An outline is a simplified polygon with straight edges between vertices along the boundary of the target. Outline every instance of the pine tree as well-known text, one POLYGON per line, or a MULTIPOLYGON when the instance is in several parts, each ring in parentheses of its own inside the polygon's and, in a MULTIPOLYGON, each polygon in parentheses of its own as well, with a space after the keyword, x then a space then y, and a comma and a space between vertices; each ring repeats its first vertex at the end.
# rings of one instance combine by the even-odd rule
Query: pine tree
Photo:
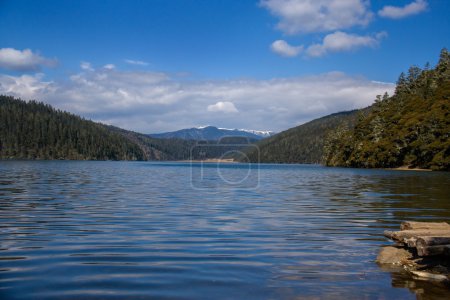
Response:
POLYGON ((400 94, 403 92, 407 91, 408 87, 408 82, 404 73, 405 72, 401 72, 396 83, 396 87, 395 92, 396 95, 400 94))

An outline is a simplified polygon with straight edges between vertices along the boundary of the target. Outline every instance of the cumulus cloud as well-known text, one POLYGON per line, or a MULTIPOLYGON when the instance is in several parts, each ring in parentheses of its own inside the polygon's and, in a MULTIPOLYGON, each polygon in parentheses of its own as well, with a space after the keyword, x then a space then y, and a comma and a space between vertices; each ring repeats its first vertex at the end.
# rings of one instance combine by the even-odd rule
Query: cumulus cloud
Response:
POLYGON ((89 62, 81 62, 80 64, 80 68, 83 70, 92 71, 94 70, 89 62))
POLYGON ((134 65, 143 66, 147 66, 150 65, 146 62, 138 60, 125 59, 124 61, 129 64, 134 65))
POLYGON ((54 67, 57 63, 57 59, 51 59, 43 57, 37 53, 33 53, 30 49, 18 50, 11 48, 0 48, 0 68, 16 71, 35 71, 40 70, 42 66, 50 67, 54 67))
POLYGON ((384 6, 379 12, 378 10, 378 15, 382 17, 394 19, 398 19, 418 14, 426 10, 428 6, 428 5, 427 1, 423 0, 417 0, 413 2, 402 7, 390 6, 384 6))
POLYGON ((235 106, 232 102, 226 101, 224 102, 220 101, 212 105, 208 105, 207 110, 211 112, 216 112, 233 113, 237 113, 238 111, 235 106))
POLYGON ((44 81, 44 74, 40 73, 35 75, 28 75, 14 76, 4 75, 0 74, 0 94, 5 94, 17 97, 21 97, 25 99, 35 99, 36 97, 43 98, 47 98, 48 95, 52 96, 55 91, 54 87, 54 83, 50 81, 48 82, 44 81))
POLYGON ((260 5, 268 10, 280 20, 276 27, 286 34, 290 34, 333 31, 337 30, 350 28, 354 26, 365 26, 371 21, 373 14, 369 9, 369 2, 365 0, 261 0, 260 5))
POLYGON ((340 52, 351 51, 363 47, 374 47, 378 46, 381 39, 386 36, 386 32, 381 32, 373 36, 362 36, 338 31, 331 34, 326 35, 323 40, 321 44, 314 44, 309 46, 306 51, 307 55, 314 57, 319 57, 324 55, 330 52, 340 52))
POLYGON ((271 45, 271 50, 276 53, 282 56, 289 57, 294 57, 298 55, 303 49, 303 46, 295 46, 289 45, 286 41, 282 40, 276 40, 278 41, 274 41, 271 45))
POLYGON ((94 120, 145 133, 160 132, 209 124, 227 128, 245 128, 280 131, 334 112, 364 107, 371 104, 377 94, 392 93, 394 84, 373 82, 364 78, 354 77, 335 72, 315 76, 264 80, 227 80, 219 81, 187 80, 169 77, 166 73, 150 72, 122 71, 116 68, 112 70, 101 68, 90 71, 83 70, 62 81, 46 81, 44 75, 0 76, 0 94, 7 94, 28 99, 37 99, 53 105, 58 108, 72 112, 94 120))

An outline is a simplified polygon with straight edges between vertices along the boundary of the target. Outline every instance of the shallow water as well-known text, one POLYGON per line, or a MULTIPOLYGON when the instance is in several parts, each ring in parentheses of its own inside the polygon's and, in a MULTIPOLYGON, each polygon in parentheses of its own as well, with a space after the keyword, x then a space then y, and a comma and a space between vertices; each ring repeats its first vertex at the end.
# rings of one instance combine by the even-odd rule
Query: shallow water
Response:
POLYGON ((381 234, 386 229, 397 229, 402 220, 450 221, 450 173, 344 169, 299 165, 280 165, 210 164, 127 162, 72 162, 68 161, 24 162, 2 161, 0 165, 0 299, 73 298, 139 298, 290 299, 295 298, 330 299, 355 297, 359 299, 415 299, 418 292, 422 298, 444 298, 450 294, 448 287, 416 282, 404 274, 380 269, 374 262, 380 246, 390 244, 381 234))

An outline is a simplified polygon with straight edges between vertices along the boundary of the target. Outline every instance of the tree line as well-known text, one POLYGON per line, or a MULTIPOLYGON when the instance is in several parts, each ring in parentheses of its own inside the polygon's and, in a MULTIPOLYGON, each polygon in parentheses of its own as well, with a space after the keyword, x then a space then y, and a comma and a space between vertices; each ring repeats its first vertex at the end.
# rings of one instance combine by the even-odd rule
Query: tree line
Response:
POLYGON ((61 110, 54 109, 50 105, 32 100, 26 101, 9 96, 0 95, 0 159, 36 159, 51 160, 56 159, 79 160, 179 160, 219 158, 227 152, 243 148, 240 145, 236 146, 240 141, 236 138, 218 143, 214 141, 198 141, 178 139, 164 139, 152 138, 147 135, 91 121, 61 110))
POLYGON ((401 73, 398 79, 394 95, 378 95, 368 114, 361 118, 353 128, 339 127, 327 136, 324 151, 324 163, 329 166, 338 166, 372 168, 393 168, 403 166, 440 170, 450 170, 450 59, 447 49, 442 49, 438 64, 432 69, 428 63, 423 69, 416 66, 410 67, 407 73, 401 73))
POLYGON ((143 153, 139 147, 120 135, 108 130, 105 126, 53 108, 49 105, 35 101, 28 102, 8 96, 0 96, 0 159, 70 159, 93 160, 140 160, 144 159, 143 153))

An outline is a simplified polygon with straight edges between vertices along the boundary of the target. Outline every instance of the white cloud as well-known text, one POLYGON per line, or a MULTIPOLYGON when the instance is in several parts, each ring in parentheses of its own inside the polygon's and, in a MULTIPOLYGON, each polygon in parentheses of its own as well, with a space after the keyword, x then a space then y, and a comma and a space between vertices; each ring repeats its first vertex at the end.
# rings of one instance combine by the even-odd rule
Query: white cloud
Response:
POLYGON ((363 36, 345 33, 345 32, 338 31, 331 34, 326 35, 323 40, 321 44, 314 44, 309 46, 306 51, 307 55, 314 57, 319 57, 324 55, 330 52, 340 52, 351 51, 363 47, 374 47, 378 46, 381 39, 386 36, 386 32, 381 32, 373 36, 363 36))
POLYGON ((282 40, 275 40, 271 45, 271 50, 276 53, 283 56, 288 57, 294 57, 298 55, 303 49, 303 46, 295 46, 289 45, 286 41, 282 40))
POLYGON ((107 64, 102 67, 105 69, 111 70, 115 69, 115 65, 113 64, 107 64))
POLYGON ((80 68, 83 70, 89 71, 93 71, 94 70, 89 62, 81 62, 80 64, 80 68))
POLYGON ((394 19, 398 19, 413 15, 419 14, 427 9, 428 5, 427 1, 423 0, 417 0, 413 2, 402 7, 390 6, 384 6, 379 12, 378 10, 378 15, 382 17, 394 19))
POLYGON ((233 113, 237 113, 238 111, 235 106, 232 102, 226 101, 224 102, 220 101, 212 105, 208 105, 207 110, 211 112, 216 112, 233 113))
POLYGON ((38 70, 43 66, 50 67, 54 67, 57 63, 56 59, 50 59, 43 57, 36 53, 33 53, 30 49, 18 50, 11 48, 0 48, 0 68, 17 71, 34 71, 38 70))
POLYGON ((287 34, 307 33, 316 32, 324 32, 350 28, 354 26, 365 26, 371 21, 373 14, 369 9, 369 1, 365 0, 261 0, 260 5, 268 10, 280 19, 277 28, 287 34))
POLYGON ((134 65, 143 66, 147 66, 150 65, 146 62, 138 60, 125 59, 124 61, 129 64, 134 65))
POLYGON ((44 74, 40 73, 32 76, 30 75, 13 76, 5 75, 0 74, 0 94, 5 94, 17 97, 21 97, 25 99, 46 98, 50 95, 50 98, 55 91, 53 86, 54 82, 48 82, 44 81, 44 74))
POLYGON ((386 90, 391 94, 395 85, 370 81, 363 78, 348 76, 342 73, 328 73, 316 76, 262 80, 249 80, 199 81, 170 78, 166 73, 150 72, 126 72, 116 69, 111 70, 99 68, 73 75, 63 81, 54 82, 45 80, 42 74, 33 76, 14 76, 0 75, 0 94, 7 94, 30 99, 44 101, 57 107, 95 120, 145 133, 160 132, 206 124, 210 124, 227 128, 247 128, 280 131, 334 112, 364 107, 371 104, 377 94, 383 94, 386 90), (221 113, 207 113, 208 107, 212 110, 218 109, 221 113), (210 99, 226 99, 213 104, 210 99), (222 113, 229 111, 234 113, 222 113))

